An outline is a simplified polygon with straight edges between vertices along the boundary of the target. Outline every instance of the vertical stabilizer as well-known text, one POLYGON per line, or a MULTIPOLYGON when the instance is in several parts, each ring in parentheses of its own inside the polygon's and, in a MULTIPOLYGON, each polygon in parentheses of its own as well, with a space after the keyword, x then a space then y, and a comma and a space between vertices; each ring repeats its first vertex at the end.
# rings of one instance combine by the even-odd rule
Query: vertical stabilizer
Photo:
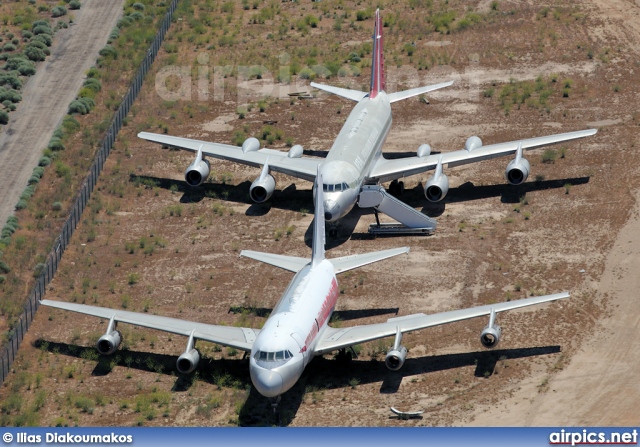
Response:
POLYGON ((372 99, 376 97, 379 92, 385 90, 384 62, 383 59, 383 50, 382 21, 381 21, 379 9, 376 10, 375 19, 373 41, 373 54, 370 91, 369 95, 372 99))
POLYGON ((314 223, 312 245, 312 267, 325 259, 325 225, 324 210, 323 187, 322 176, 319 166, 315 182, 315 198, 314 223))

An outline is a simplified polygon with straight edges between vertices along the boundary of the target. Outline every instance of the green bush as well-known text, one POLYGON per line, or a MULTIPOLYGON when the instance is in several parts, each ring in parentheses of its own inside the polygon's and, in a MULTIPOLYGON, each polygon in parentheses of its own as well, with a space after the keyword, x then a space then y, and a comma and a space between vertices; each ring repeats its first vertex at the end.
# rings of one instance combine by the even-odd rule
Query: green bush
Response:
POLYGON ((33 37, 33 33, 32 32, 27 30, 23 30, 22 33, 22 37, 25 38, 29 39, 33 37))
POLYGON ((22 99, 21 95, 15 90, 11 89, 7 89, 3 87, 0 87, 0 102, 4 102, 5 100, 9 100, 13 103, 16 103, 21 101, 22 99))
POLYGON ((52 36, 53 32, 49 24, 45 25, 39 25, 32 28, 32 31, 35 36, 42 35, 42 34, 52 36))
POLYGON ((6 274, 10 273, 11 269, 9 267, 4 261, 0 261, 0 272, 6 274))
POLYGON ((72 10, 76 10, 80 9, 81 5, 79 1, 77 0, 73 0, 69 2, 69 8, 72 10))
POLYGON ((63 6, 55 6, 52 10, 52 17, 54 17, 54 18, 63 16, 67 14, 67 9, 63 6))
POLYGON ((28 64, 24 63, 26 64, 21 64, 18 68, 20 75, 25 76, 30 76, 34 75, 36 71, 35 67, 31 64, 28 64))
POLYGON ((62 209, 62 204, 59 202, 54 202, 52 205, 52 210, 55 211, 61 211, 62 209))
POLYGON ((58 151, 66 149, 60 138, 53 137, 50 141, 48 145, 48 149, 50 149, 54 151, 58 151))
POLYGON ((145 9, 145 8, 144 4, 140 3, 141 2, 137 2, 132 5, 132 6, 135 10, 140 11, 144 11, 145 9))
POLYGON ((50 158, 46 156, 42 156, 39 161, 39 166, 48 166, 51 164, 51 160, 50 158))
POLYGON ((0 284, 2 284, 6 281, 6 277, 4 275, 0 275, 0 284))
POLYGON ((101 89, 101 84, 99 80, 95 78, 87 78, 83 84, 83 87, 85 87, 95 92, 99 92, 101 89))
POLYGON ((16 46, 14 44, 10 43, 6 43, 3 47, 3 51, 8 52, 12 52, 16 50, 16 46))
POLYGON ((0 124, 6 125, 7 123, 8 125, 9 117, 9 116, 7 112, 3 110, 0 110, 0 124))
POLYGON ((49 48, 52 44, 52 37, 48 34, 40 34, 36 36, 34 36, 31 40, 32 42, 39 41, 44 42, 49 48))
MULTIPOLYGON (((16 210, 21 210, 26 208, 28 204, 27 204, 26 200, 21 200, 23 199, 19 200, 15 207, 16 210)), ((39 179, 38 180, 39 182, 39 179)))
POLYGON ((107 45, 99 51, 99 55, 103 57, 110 57, 114 59, 117 59, 118 55, 117 51, 113 46, 107 45))
POLYGON ((15 73, 1 73, 0 76, 0 85, 9 85, 11 88, 16 89, 20 89, 22 86, 22 82, 15 73))
POLYGON ((46 58, 46 53, 42 49, 32 46, 30 47, 25 48, 24 53, 30 60, 35 61, 44 61, 46 58))

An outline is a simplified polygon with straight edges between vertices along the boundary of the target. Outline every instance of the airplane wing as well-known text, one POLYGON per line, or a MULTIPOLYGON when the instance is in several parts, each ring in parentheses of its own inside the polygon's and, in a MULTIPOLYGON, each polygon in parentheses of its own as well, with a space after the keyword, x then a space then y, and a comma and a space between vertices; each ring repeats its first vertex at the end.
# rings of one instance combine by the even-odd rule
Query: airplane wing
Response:
POLYGON ((252 345, 260 330, 256 329, 206 324, 142 313, 64 302, 49 300, 41 300, 39 304, 106 319, 114 318, 115 321, 154 329, 189 337, 193 331, 194 338, 251 352, 252 345))
POLYGON ((201 146, 203 155, 234 162, 255 167, 262 167, 268 161, 270 170, 278 172, 313 182, 317 172, 317 168, 324 160, 320 158, 290 158, 287 152, 264 148, 253 151, 243 152, 242 148, 235 146, 192 139, 145 132, 140 132, 137 137, 153 142, 193 152, 197 152, 201 146))
POLYGON ((442 164, 452 167, 508 155, 515 154, 519 144, 522 143, 522 148, 528 150, 594 135, 598 131, 595 129, 585 130, 532 138, 483 146, 468 151, 464 149, 446 153, 430 155, 422 157, 409 157, 397 159, 386 159, 381 157, 373 167, 368 179, 384 182, 434 169, 437 165, 440 157, 442 157, 442 164))
POLYGON ((383 323, 342 328, 327 327, 315 350, 316 354, 321 354, 355 345, 361 343, 396 335, 398 329, 403 333, 482 316, 489 315, 493 310, 497 313, 505 311, 570 297, 568 292, 555 294, 470 308, 439 313, 430 315, 416 314, 389 319, 383 323))

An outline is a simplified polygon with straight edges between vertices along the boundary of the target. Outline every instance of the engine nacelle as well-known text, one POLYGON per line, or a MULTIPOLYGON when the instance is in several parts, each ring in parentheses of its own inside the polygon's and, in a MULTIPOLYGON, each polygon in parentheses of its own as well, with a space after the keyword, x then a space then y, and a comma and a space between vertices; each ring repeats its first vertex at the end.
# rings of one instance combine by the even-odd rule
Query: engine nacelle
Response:
POLYGON ((508 182, 512 185, 519 185, 526 181, 530 172, 530 163, 524 158, 520 158, 519 160, 517 159, 512 160, 508 165, 505 171, 505 177, 508 182))
POLYGON ((202 160, 197 160, 188 167, 185 172, 185 181, 191 186, 198 186, 202 184, 208 177, 210 172, 210 164, 208 160, 204 160, 200 159, 202 160))
POLYGON ((407 353, 407 349, 401 345, 397 349, 393 349, 388 352, 385 358, 385 363, 386 367, 390 370, 395 371, 399 370, 403 365, 405 361, 407 353))
POLYGON ((192 348, 179 356, 176 363, 177 368, 179 372, 184 374, 188 374, 194 371, 198 364, 200 359, 200 355, 197 349, 192 348))
POLYGON ((253 201, 257 203, 261 203, 264 202, 270 198, 275 190, 276 183, 274 177, 269 174, 261 175, 261 176, 253 182, 250 188, 250 196, 253 201))
POLYGON ((108 332, 104 335, 99 338, 96 345, 98 352, 102 355, 110 355, 114 353, 117 349, 121 343, 122 339, 122 334, 118 330, 114 330, 108 332))
POLYGON ((480 337, 480 341, 482 345, 486 348, 492 348, 496 347, 500 340, 501 336, 501 330, 500 326, 493 324, 495 325, 487 325, 481 333, 480 337))
POLYGON ((431 202, 438 202, 443 199, 446 195, 448 191, 449 187, 449 183, 448 178, 445 174, 441 174, 437 177, 434 175, 430 180, 425 183, 424 189, 425 197, 431 202))

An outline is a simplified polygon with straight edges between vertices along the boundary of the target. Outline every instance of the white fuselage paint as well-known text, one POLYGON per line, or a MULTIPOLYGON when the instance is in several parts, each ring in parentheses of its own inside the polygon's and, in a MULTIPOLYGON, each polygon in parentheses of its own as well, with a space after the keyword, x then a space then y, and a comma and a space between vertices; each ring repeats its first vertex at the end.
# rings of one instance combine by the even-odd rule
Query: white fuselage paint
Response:
POLYGON ((347 184, 349 189, 340 191, 325 191, 324 198, 325 216, 327 221, 334 221, 343 217, 355 206, 362 187, 369 178, 369 174, 376 161, 382 155, 382 148, 391 126, 392 118, 390 104, 386 93, 382 91, 373 99, 366 97, 359 101, 350 114, 332 146, 321 168, 324 183, 328 185, 347 184))
POLYGON ((339 292, 333 265, 326 259, 314 266, 308 265, 296 274, 268 318, 253 344, 250 360, 250 374, 253 384, 260 393, 267 397, 276 397, 293 387, 314 355, 316 345, 327 325, 335 307, 339 292), (275 353, 289 350, 293 357, 284 360, 260 361, 255 356, 261 352, 275 353))

